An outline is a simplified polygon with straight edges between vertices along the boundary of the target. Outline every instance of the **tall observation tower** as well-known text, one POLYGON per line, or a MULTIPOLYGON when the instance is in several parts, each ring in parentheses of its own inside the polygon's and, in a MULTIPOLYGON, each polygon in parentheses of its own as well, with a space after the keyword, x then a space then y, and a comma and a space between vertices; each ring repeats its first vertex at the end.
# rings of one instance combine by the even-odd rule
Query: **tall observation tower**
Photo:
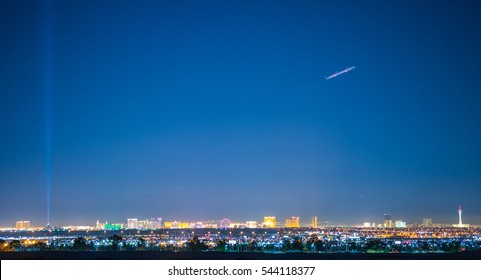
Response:
POLYGON ((453 224, 452 226, 458 228, 469 228, 470 225, 468 224, 463 224, 462 219, 462 209, 460 204, 458 208, 459 222, 457 224, 453 224))
POLYGON ((459 219, 459 223, 458 225, 459 227, 463 227, 462 220, 462 209, 460 204, 458 209, 459 219))

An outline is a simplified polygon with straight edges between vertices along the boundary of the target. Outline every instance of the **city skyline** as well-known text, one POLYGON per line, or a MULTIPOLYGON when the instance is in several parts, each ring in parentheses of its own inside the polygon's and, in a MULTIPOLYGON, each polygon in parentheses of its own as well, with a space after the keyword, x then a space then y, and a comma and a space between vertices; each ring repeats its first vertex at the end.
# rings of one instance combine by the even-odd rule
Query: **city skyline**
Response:
POLYGON ((437 223, 456 224, 458 219, 457 206, 463 205, 462 218, 466 224, 481 224, 481 129, 481 80, 479 68, 481 62, 480 1, 443 1, 433 5, 431 1, 252 1, 119 2, 115 1, 8 1, 3 2, 0 11, 0 61, 0 188, 2 196, 0 225, 13 225, 19 220, 41 225, 94 222, 99 216, 118 222, 129 217, 185 217, 191 220, 228 217, 233 220, 250 220, 272 214, 281 222, 289 217, 356 223, 382 221, 382 214, 389 213, 397 220, 422 222, 426 217, 437 223))
MULTIPOLYGON (((261 219, 257 220, 253 219, 235 220, 232 221, 225 217, 221 219, 201 219, 169 218, 156 217, 158 218, 134 218, 132 217, 121 220, 114 220, 109 222, 106 218, 104 223, 97 219, 95 228, 99 228, 99 224, 104 225, 118 225, 122 228, 142 228, 146 229, 153 228, 162 228, 166 227, 163 223, 186 223, 192 225, 200 223, 200 226, 206 222, 210 225, 218 225, 215 227, 222 228, 231 226, 222 226, 223 221, 227 221, 229 224, 234 221, 235 227, 242 226, 248 228, 267 228, 282 227, 282 223, 286 227, 318 227, 312 225, 318 225, 318 216, 313 216, 308 218, 295 216, 285 217, 285 223, 276 216, 265 216, 261 219), (137 222, 143 225, 156 222, 156 226, 137 226, 137 222), (126 219, 127 223, 123 223, 126 219)), ((340 221, 321 220, 322 226, 331 225, 341 225, 371 227, 402 228, 408 224, 412 226, 421 226, 429 227, 435 225, 439 225, 457 227, 469 227, 470 225, 462 222, 461 205, 459 205, 458 212, 458 222, 454 223, 442 221, 437 221, 433 222, 432 218, 428 217, 424 217, 421 219, 407 221, 401 217, 396 217, 393 219, 392 214, 383 214, 383 220, 365 220, 352 223, 340 221)), ((28 224, 27 228, 44 228, 43 224, 31 226, 31 220, 16 220, 16 228, 19 229, 19 225, 28 224)), ((70 226, 92 226, 88 223, 73 223, 55 225, 51 223, 51 226, 61 227, 70 226)), ((8 226, 0 225, 0 227, 9 228, 8 226)), ((477 226, 475 223, 473 226, 477 226)))

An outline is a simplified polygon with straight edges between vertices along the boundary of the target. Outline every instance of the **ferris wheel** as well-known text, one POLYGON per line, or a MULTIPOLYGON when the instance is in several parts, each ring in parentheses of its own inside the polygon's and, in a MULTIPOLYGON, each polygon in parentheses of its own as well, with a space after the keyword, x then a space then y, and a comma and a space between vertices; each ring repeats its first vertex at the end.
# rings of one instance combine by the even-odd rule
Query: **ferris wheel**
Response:
POLYGON ((220 228, 222 229, 226 229, 230 227, 231 223, 231 221, 229 219, 225 218, 224 219, 220 221, 220 228))

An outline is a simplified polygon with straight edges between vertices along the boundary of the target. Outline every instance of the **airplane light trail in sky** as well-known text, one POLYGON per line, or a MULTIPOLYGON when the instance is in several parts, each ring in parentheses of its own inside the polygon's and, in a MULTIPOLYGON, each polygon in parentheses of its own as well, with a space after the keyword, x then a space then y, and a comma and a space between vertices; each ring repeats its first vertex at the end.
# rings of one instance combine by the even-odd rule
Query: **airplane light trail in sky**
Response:
POLYGON ((338 72, 328 77, 326 77, 326 80, 336 77, 337 77, 337 76, 350 71, 354 69, 355 67, 356 66, 351 66, 353 67, 350 67, 340 72, 338 72))

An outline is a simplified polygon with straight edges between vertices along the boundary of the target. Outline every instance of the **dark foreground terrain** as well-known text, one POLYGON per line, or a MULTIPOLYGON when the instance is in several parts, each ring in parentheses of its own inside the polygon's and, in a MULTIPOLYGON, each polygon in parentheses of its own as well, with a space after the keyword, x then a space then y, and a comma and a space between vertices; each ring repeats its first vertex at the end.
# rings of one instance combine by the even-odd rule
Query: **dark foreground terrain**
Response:
POLYGON ((388 254, 380 253, 376 254, 358 253, 325 253, 321 254, 315 253, 280 253, 276 254, 251 252, 241 253, 236 252, 232 253, 220 252, 176 252, 154 251, 106 251, 96 252, 74 251, 40 251, 38 252, 0 252, 0 259, 5 260, 481 260, 481 251, 471 251, 459 253, 436 253, 414 254, 388 254))

